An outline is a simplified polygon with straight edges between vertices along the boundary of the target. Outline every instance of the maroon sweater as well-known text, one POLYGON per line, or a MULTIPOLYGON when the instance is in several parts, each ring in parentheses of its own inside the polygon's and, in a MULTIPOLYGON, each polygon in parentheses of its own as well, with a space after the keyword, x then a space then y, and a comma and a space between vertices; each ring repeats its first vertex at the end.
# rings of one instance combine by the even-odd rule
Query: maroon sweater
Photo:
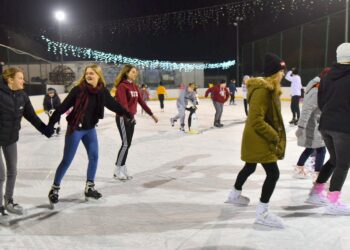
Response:
POLYGON ((230 96, 230 94, 227 88, 221 88, 219 84, 218 84, 214 86, 213 87, 208 89, 205 94, 205 97, 208 97, 209 93, 211 93, 212 100, 216 102, 223 103, 225 103, 228 99, 230 96))
POLYGON ((135 115, 137 111, 137 104, 139 103, 142 107, 149 115, 153 115, 152 111, 150 109, 147 105, 143 100, 137 85, 132 82, 130 82, 126 80, 122 80, 118 86, 115 98, 125 109, 133 115, 135 115))

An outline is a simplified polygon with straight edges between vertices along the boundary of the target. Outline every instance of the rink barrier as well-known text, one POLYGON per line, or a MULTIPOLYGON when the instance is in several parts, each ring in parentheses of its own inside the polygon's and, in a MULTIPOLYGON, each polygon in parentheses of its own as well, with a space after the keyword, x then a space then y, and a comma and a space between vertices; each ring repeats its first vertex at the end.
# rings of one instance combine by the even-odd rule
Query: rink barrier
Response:
MULTIPOLYGON (((44 95, 40 95, 36 96, 30 96, 30 99, 35 110, 37 114, 43 113, 44 112, 43 107, 43 103, 44 95)), ((179 94, 180 90, 178 89, 170 89, 168 90, 167 91, 168 95, 166 96, 165 100, 176 100, 179 94)), ((290 94, 290 87, 282 87, 282 92, 281 101, 286 101, 290 102, 291 101, 290 94)), ((198 94, 200 99, 205 99, 204 95, 207 88, 200 88, 196 90, 198 94)), ((151 90, 149 91, 151 96, 150 101, 158 101, 157 95, 155 90, 151 90)), ((236 99, 241 100, 243 99, 241 88, 237 88, 238 91, 236 93, 236 99)), ((67 93, 63 94, 59 94, 59 95, 62 101, 66 97, 67 93)))

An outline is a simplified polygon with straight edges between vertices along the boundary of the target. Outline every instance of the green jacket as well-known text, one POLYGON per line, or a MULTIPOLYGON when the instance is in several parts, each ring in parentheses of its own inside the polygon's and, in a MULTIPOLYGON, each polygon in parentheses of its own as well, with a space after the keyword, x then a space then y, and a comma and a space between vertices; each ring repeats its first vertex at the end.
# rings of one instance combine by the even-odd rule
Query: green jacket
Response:
POLYGON ((241 154, 241 159, 248 163, 268 163, 277 162, 278 159, 283 159, 284 157, 286 145, 286 137, 285 130, 281 113, 281 105, 279 95, 273 83, 266 78, 258 77, 260 78, 251 78, 247 83, 248 94, 247 98, 249 105, 249 113, 246 121, 242 139, 241 154))

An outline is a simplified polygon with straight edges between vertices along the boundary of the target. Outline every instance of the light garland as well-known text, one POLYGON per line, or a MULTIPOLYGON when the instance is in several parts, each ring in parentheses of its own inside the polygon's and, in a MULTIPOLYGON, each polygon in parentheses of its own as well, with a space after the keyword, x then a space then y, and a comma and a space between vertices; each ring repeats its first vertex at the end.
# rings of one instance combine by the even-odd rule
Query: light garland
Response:
POLYGON ((42 35, 42 39, 47 42, 49 52, 53 52, 55 54, 63 54, 66 56, 72 56, 77 58, 88 59, 92 59, 96 61, 102 61, 106 63, 123 64, 131 64, 144 69, 153 69, 172 70, 176 70, 189 72, 194 70, 215 69, 221 68, 222 69, 227 69, 235 65, 235 60, 228 61, 219 63, 179 63, 166 61, 150 60, 142 60, 135 58, 126 57, 119 54, 119 55, 109 53, 105 53, 100 51, 94 50, 87 48, 83 48, 71 45, 64 43, 53 41, 49 39, 42 35))

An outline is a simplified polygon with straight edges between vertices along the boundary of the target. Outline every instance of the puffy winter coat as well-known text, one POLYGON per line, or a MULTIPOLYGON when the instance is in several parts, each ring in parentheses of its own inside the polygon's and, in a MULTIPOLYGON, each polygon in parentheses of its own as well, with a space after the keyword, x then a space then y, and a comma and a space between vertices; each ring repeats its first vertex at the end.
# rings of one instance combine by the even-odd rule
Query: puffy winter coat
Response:
POLYGON ((247 98, 250 108, 243 134, 241 150, 241 159, 246 162, 251 163, 271 163, 284 158, 286 143, 286 137, 285 130, 281 113, 281 107, 279 94, 275 88, 274 84, 266 78, 250 78, 247 83, 248 94, 247 98))
POLYGON ((320 82, 321 79, 319 77, 315 77, 314 79, 309 82, 305 89, 305 95, 304 99, 303 106, 300 118, 298 122, 298 126, 302 129, 303 133, 298 138, 298 145, 303 147, 310 148, 317 148, 325 146, 322 136, 318 129, 319 125, 319 121, 321 113, 320 109, 318 107, 318 102, 317 98, 318 92, 318 87, 315 85, 320 82))
POLYGON ((19 131, 21 127, 21 120, 23 115, 37 130, 39 130, 42 134, 45 128, 45 125, 38 117, 35 112, 28 96, 23 90, 13 91, 6 84, 0 75, 0 146, 6 146, 18 141, 19 135, 19 131))

